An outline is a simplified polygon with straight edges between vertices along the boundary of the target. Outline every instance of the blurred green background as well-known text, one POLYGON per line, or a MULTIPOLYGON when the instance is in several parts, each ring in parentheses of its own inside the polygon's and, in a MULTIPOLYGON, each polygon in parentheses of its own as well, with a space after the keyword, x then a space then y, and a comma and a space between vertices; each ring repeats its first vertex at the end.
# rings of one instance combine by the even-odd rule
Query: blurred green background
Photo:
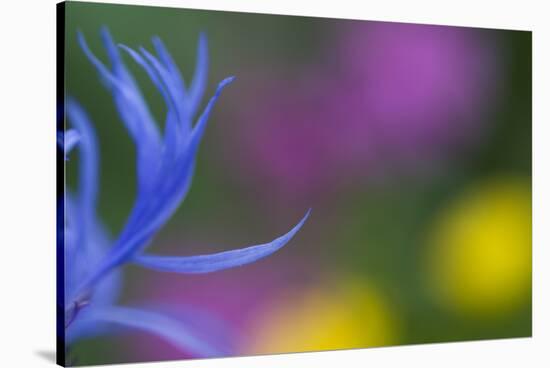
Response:
MULTIPOLYGON (((154 240, 150 251, 160 254, 202 254, 264 242, 284 232, 312 206, 312 215, 300 233, 283 250, 253 265, 216 274, 185 277, 126 267, 122 303, 153 301, 190 304, 218 315, 237 333, 235 355, 531 336, 531 32, 456 29, 460 37, 445 33, 427 46, 435 45, 435 55, 445 54, 453 41, 460 44, 457 48, 476 68, 444 67, 435 63, 429 68, 452 74, 458 68, 457 80, 437 77, 432 85, 435 97, 421 97, 422 108, 414 109, 390 131, 386 131, 383 154, 372 154, 362 143, 350 143, 350 138, 363 134, 379 144, 377 133, 394 120, 369 105, 369 74, 362 80, 361 68, 379 67, 371 49, 400 39, 391 24, 314 18, 69 2, 66 13, 66 91, 87 109, 97 130, 101 153, 99 214, 113 235, 120 231, 135 197, 135 154, 133 144, 120 121, 110 96, 76 42, 76 32, 81 29, 95 55, 106 61, 99 35, 100 26, 107 25, 116 41, 134 47, 142 45, 151 50, 150 38, 156 34, 164 41, 187 81, 192 77, 199 31, 208 35, 210 62, 207 98, 220 80, 229 75, 238 76, 218 102, 201 145, 192 190, 176 214, 154 240), (440 96, 449 90, 435 84, 454 84, 462 93, 440 96), (381 37, 380 44, 358 45, 364 31, 366 41, 381 37), (426 138, 413 140, 407 129, 425 132, 426 138), (426 106, 444 105, 443 112, 428 114, 426 106), (378 130, 363 126, 362 121, 377 120, 378 130), (491 76, 479 87, 477 73, 491 76), (338 147, 353 148, 350 155, 339 154, 338 147), (264 140, 275 142, 266 154, 264 140), (323 124, 323 134, 317 134, 317 124, 323 124), (410 152, 424 151, 417 159, 410 152), (460 84, 469 77, 473 84, 460 84)), ((186 357, 152 336, 138 335, 111 336, 84 341, 71 348, 79 364, 108 363, 186 357)), ((156 119, 163 122, 164 103, 143 71, 127 58, 127 65, 136 78, 156 119)), ((67 187, 75 188, 78 159, 67 162, 67 187)), ((403 52, 416 53, 406 38, 403 52)), ((404 65, 419 58, 400 59, 404 65)), ((423 42, 423 32, 413 33, 423 42)), ((407 79, 402 79, 406 98, 407 79)))

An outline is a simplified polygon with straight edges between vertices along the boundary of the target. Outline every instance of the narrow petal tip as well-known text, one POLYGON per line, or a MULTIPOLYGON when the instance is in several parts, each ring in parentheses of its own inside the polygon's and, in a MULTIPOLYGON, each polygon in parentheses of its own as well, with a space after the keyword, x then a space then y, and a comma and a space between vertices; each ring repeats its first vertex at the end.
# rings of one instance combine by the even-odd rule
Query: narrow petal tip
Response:
POLYGON ((235 76, 231 76, 222 80, 218 85, 215 93, 215 97, 217 97, 226 86, 230 84, 234 81, 236 77, 235 76))
POLYGON ((163 44, 162 40, 161 39, 158 35, 155 35, 151 37, 151 41, 153 44, 154 45, 163 44))
POLYGON ((235 80, 236 77, 235 76, 231 76, 226 78, 219 84, 220 88, 222 88, 231 83, 235 80))
POLYGON ((106 25, 102 25, 100 28, 100 33, 101 37, 106 38, 112 39, 110 38, 112 38, 108 27, 106 25))
POLYGON ((137 53, 133 49, 126 45, 121 43, 118 43, 117 46, 123 50, 130 54, 132 54, 137 53))

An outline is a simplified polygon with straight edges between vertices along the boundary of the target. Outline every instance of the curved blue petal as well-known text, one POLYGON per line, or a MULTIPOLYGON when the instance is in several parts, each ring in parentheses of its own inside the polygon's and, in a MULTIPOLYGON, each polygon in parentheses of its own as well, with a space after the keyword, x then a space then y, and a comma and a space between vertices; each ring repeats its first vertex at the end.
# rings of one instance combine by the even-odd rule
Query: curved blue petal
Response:
MULTIPOLYGON (((153 37, 152 41, 156 51, 162 63, 169 73, 172 80, 176 82, 178 97, 185 101, 189 112, 189 117, 192 119, 200 106, 200 103, 206 89, 208 72, 208 51, 207 38, 204 33, 200 33, 197 47, 197 51, 195 65, 195 71, 188 91, 186 88, 185 83, 178 68, 161 40, 157 37, 153 37)), ((183 121, 181 125, 189 131, 190 126, 186 126, 189 121, 183 121)))
POLYGON ((67 114, 70 122, 80 134, 79 155, 80 160, 78 181, 79 189, 77 203, 78 201, 78 214, 75 215, 78 222, 78 237, 77 244, 84 246, 94 221, 99 178, 98 167, 98 159, 99 153, 97 147, 97 141, 94 129, 84 109, 72 98, 67 98, 67 114))
POLYGON ((77 243, 81 238, 79 235, 79 225, 78 215, 79 213, 75 199, 67 189, 66 191, 64 201, 65 210, 64 227, 64 237, 63 250, 65 261, 65 280, 64 278, 66 300, 69 300, 69 296, 73 293, 74 289, 81 280, 80 276, 83 271, 80 268, 78 263, 80 258, 82 247, 79 248, 77 243))
POLYGON ((141 55, 131 48, 123 44, 117 45, 123 50, 129 55, 130 55, 135 62, 146 72, 148 76, 155 86, 159 91, 163 97, 167 106, 170 108, 174 107, 175 102, 173 96, 171 96, 161 80, 158 75, 158 74, 141 55))
POLYGON ((77 317, 65 328, 65 342, 67 346, 72 344, 81 339, 90 338, 113 333, 115 329, 107 323, 93 319, 87 317, 89 308, 94 308, 90 306, 85 306, 80 312, 77 317))
POLYGON ((188 113, 184 120, 173 119, 167 120, 165 132, 165 142, 168 146, 170 140, 174 138, 169 138, 174 134, 170 131, 176 131, 180 134, 182 138, 186 138, 190 133, 192 124, 191 123, 193 116, 190 112, 190 108, 188 95, 184 80, 175 62, 159 37, 153 37, 152 42, 159 57, 162 63, 169 73, 174 82, 175 87, 174 92, 178 101, 184 106, 184 111, 188 113), (169 121, 172 125, 167 125, 169 121))
POLYGON ((195 70, 189 91, 190 101, 190 114, 192 118, 198 109, 205 91, 207 82, 209 58, 208 57, 208 51, 207 38, 205 34, 200 33, 197 48, 197 52, 195 70))
POLYGON ((145 267, 161 271, 184 273, 205 273, 217 271, 240 266, 254 262, 275 252, 287 244, 300 229, 309 216, 311 208, 297 225, 287 233, 268 243, 214 254, 183 257, 155 256, 145 255, 140 255, 134 258, 133 262, 145 267))
POLYGON ((101 324, 113 324, 122 327, 127 327, 140 330, 157 335, 182 350, 190 353, 199 357, 215 357, 223 355, 223 352, 206 343, 201 339, 197 337, 179 321, 154 311, 129 307, 114 306, 108 307, 90 309, 88 313, 81 318, 81 323, 89 322, 101 324))
POLYGON ((68 313, 76 301, 87 300, 92 296, 94 305, 106 305, 114 303, 120 294, 122 274, 117 268, 100 279, 94 289, 87 295, 76 295, 76 287, 91 274, 102 261, 104 256, 108 253, 111 242, 110 237, 100 220, 96 217, 87 220, 87 227, 86 238, 82 238, 79 217, 82 212, 71 193, 67 192, 65 196, 65 241, 64 245, 65 263, 65 291, 68 313))
POLYGON ((159 57, 163 64, 167 69, 170 73, 173 79, 181 86, 182 98, 187 100, 187 92, 184 80, 179 69, 162 41, 159 37, 156 36, 152 38, 152 42, 159 57))
POLYGON ((165 146, 164 155, 168 158, 173 158, 177 151, 183 137, 180 125, 178 122, 177 108, 176 106, 178 102, 175 95, 174 97, 167 88, 156 70, 145 60, 143 56, 127 46, 119 43, 119 47, 120 47, 130 55, 138 65, 142 67, 162 95, 167 107, 167 115, 165 127, 165 136, 164 140, 165 146))
MULTIPOLYGON (((98 281, 93 291, 93 304, 96 306, 110 305, 116 302, 122 288, 122 269, 115 269, 98 281)), ((103 224, 97 219, 95 220, 93 231, 93 237, 89 240, 93 243, 90 248, 93 248, 93 254, 90 254, 85 257, 88 262, 90 262, 93 268, 100 264, 104 257, 109 251, 111 243, 111 239, 103 224)))
POLYGON ((142 135, 143 139, 157 145, 160 143, 160 136, 157 124, 152 116, 139 88, 136 83, 132 75, 127 69, 121 57, 118 49, 107 28, 103 27, 101 31, 102 40, 105 46, 110 61, 113 74, 129 88, 132 92, 135 102, 140 106, 139 110, 133 109, 128 110, 124 99, 118 94, 116 90, 113 93, 119 114, 126 124, 133 124, 127 120, 137 120, 138 126, 143 133, 142 135))
POLYGON ((198 305, 182 303, 169 303, 149 302, 134 306, 142 309, 149 310, 153 310, 169 317, 176 319, 185 325, 187 329, 193 333, 198 338, 212 346, 213 346, 225 356, 234 354, 237 350, 239 341, 242 341, 242 336, 237 328, 220 316, 198 305))
POLYGON ((190 127, 190 121, 191 117, 188 111, 187 101, 183 99, 182 86, 178 81, 173 78, 171 74, 161 62, 153 55, 141 46, 139 49, 141 53, 149 62, 160 78, 160 79, 166 87, 170 97, 174 100, 176 111, 178 115, 178 120, 182 126, 190 127))
MULTIPOLYGON (((79 190, 75 198, 67 191, 65 198, 66 211, 65 226, 66 233, 65 242, 66 272, 66 300, 69 307, 80 297, 74 293, 77 287, 92 271, 100 262, 107 252, 110 241, 96 214, 96 207, 99 177, 98 167, 99 159, 99 153, 96 135, 91 122, 83 108, 73 98, 68 98, 66 105, 68 120, 75 128, 70 135, 79 134, 80 140, 78 147, 79 153, 79 175, 78 180, 79 190)), ((94 291, 94 296, 97 303, 104 304, 114 301, 118 295, 120 279, 119 272, 113 272, 101 280, 94 291)))
MULTIPOLYGON (((119 109, 122 119, 132 138, 137 142, 142 134, 142 130, 136 116, 136 110, 143 109, 144 105, 140 96, 137 96, 132 86, 120 79, 103 64, 91 51, 88 46, 83 34, 79 31, 77 35, 79 44, 85 55, 95 68, 103 82, 112 92, 115 99, 115 104, 117 108, 122 105, 121 100, 126 102, 128 106, 136 107, 133 109, 119 109)), ((146 116, 146 111, 139 111, 139 115, 146 116)))

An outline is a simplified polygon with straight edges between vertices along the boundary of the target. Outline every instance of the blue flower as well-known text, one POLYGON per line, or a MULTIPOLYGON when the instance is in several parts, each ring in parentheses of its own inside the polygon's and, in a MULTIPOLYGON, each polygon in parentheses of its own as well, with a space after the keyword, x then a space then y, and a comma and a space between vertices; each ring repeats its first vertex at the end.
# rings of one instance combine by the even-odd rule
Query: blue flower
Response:
POLYGON ((90 50, 82 34, 78 33, 79 44, 111 95, 120 117, 136 147, 137 195, 132 209, 121 232, 115 238, 109 235, 97 215, 96 206, 98 192, 99 154, 95 132, 86 112, 74 99, 68 98, 66 102, 67 116, 73 128, 58 136, 66 156, 73 147, 78 147, 80 160, 77 193, 67 191, 65 199, 65 322, 66 343, 70 344, 81 338, 108 333, 115 327, 129 327, 155 333, 196 356, 220 356, 223 352, 199 338, 180 321, 152 309, 115 305, 121 286, 121 266, 129 262, 154 270, 184 273, 207 273, 247 264, 267 256, 283 247, 300 229, 309 215, 310 210, 290 231, 270 242, 215 254, 180 257, 150 255, 144 252, 162 226, 169 220, 186 196, 190 188, 198 149, 210 113, 222 90, 233 81, 234 77, 226 78, 220 83, 200 115, 198 111, 206 85, 208 60, 206 36, 201 35, 199 39, 195 72, 190 86, 186 85, 176 65, 159 38, 152 38, 156 56, 142 48, 137 51, 123 45, 116 46, 106 27, 100 33, 110 61, 110 68, 102 63, 90 50), (121 56, 122 50, 142 68, 163 97, 167 109, 164 132, 160 131, 132 75, 125 66, 121 56))

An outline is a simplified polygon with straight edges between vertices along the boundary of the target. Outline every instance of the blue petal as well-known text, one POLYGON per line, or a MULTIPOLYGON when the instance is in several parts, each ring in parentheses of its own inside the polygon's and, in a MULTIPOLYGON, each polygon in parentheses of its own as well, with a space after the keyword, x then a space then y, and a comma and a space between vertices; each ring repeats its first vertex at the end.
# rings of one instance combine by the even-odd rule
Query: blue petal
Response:
POLYGON ((254 262, 271 254, 278 250, 288 243, 292 238, 300 229, 308 217, 311 210, 308 210, 306 214, 296 226, 287 233, 271 242, 264 244, 252 246, 236 250, 222 252, 214 254, 183 257, 154 256, 142 255, 135 257, 133 261, 138 264, 145 267, 161 271, 184 273, 205 273, 217 271, 240 266, 254 262))
POLYGON ((190 98, 190 115, 193 117, 198 109, 203 95, 206 88, 209 62, 208 57, 208 48, 206 34, 200 33, 197 49, 197 53, 195 71, 190 88, 189 94, 190 98))
POLYGON ((73 293, 74 289, 81 280, 79 276, 83 271, 79 269, 79 255, 83 253, 79 251, 78 243, 79 237, 79 227, 78 215, 79 213, 76 202, 67 189, 64 200, 65 211, 64 226, 64 236, 63 249, 65 260, 65 290, 66 300, 73 293))
MULTIPOLYGON (((100 280, 99 280, 94 289, 92 298, 94 305, 104 306, 112 304, 116 302, 122 288, 122 274, 121 269, 115 269, 100 280)), ((111 237, 108 234, 103 224, 97 219, 95 220, 93 231, 93 235, 90 240, 93 244, 89 245, 94 251, 81 256, 91 263, 92 268, 94 268, 98 266, 108 252, 112 243, 111 237)))
POLYGON ((122 44, 118 45, 131 56, 135 61, 139 65, 144 69, 153 83, 160 92, 164 99, 168 111, 167 111, 165 139, 165 150, 164 154, 169 158, 171 158, 175 155, 182 140, 182 134, 180 126, 178 122, 177 110, 176 106, 178 103, 175 96, 170 93, 158 74, 158 72, 138 53, 132 49, 122 44))
MULTIPOLYGON (((111 64, 111 71, 115 77, 125 84, 130 88, 135 91, 139 91, 139 88, 136 83, 131 73, 127 69, 124 63, 117 47, 107 27, 102 27, 101 31, 101 35, 102 41, 106 49, 109 60, 111 64)), ((143 98, 140 93, 140 98, 143 99, 143 98)))
POLYGON ((198 338, 178 320, 163 315, 154 311, 128 307, 107 307, 90 309, 89 313, 83 315, 79 322, 82 324, 86 322, 96 323, 102 325, 106 323, 140 330, 154 334, 164 339, 180 349, 199 357, 212 357, 223 356, 222 352, 206 343, 202 340, 198 338))
MULTIPOLYGON (((110 242, 96 214, 96 209, 99 175, 98 170, 99 152, 95 132, 89 118, 83 108, 73 98, 68 98, 66 106, 69 121, 76 129, 68 131, 70 136, 80 135, 79 151, 79 175, 78 182, 79 190, 75 199, 67 190, 65 198, 66 212, 65 227, 66 231, 65 244, 66 270, 66 299, 69 306, 79 296, 75 294, 76 288, 100 262, 107 252, 110 242)), ((94 294, 96 302, 104 304, 115 300, 118 295, 120 279, 119 272, 113 272, 99 282, 94 294)), ((64 141, 67 142, 67 133, 64 141)))
POLYGON ((116 101, 117 108, 122 119, 125 120, 125 124, 136 124, 142 132, 142 135, 145 140, 151 141, 151 144, 159 144, 160 137, 157 125, 150 112, 140 90, 131 74, 126 68, 118 50, 107 28, 103 27, 101 31, 102 40, 108 52, 107 54, 112 65, 112 71, 116 78, 123 82, 132 93, 135 104, 139 106, 139 110, 133 109, 128 110, 124 99, 114 89, 113 94, 116 101), (134 123, 127 120, 138 120, 134 123))
POLYGON ((224 352, 224 355, 233 355, 236 351, 239 341, 242 341, 242 337, 237 328, 229 323, 218 315, 198 305, 197 306, 183 303, 165 303, 152 302, 136 305, 139 309, 154 310, 166 316, 176 319, 185 325, 187 329, 193 333, 198 338, 207 343, 211 346, 215 346, 217 350, 224 352))
MULTIPOLYGON (((205 91, 207 83, 208 69, 208 53, 207 38, 205 34, 201 33, 198 40, 195 66, 195 70, 189 90, 186 89, 185 84, 180 72, 160 38, 154 37, 152 41, 156 51, 160 58, 162 63, 169 73, 172 80, 175 81, 174 85, 178 87, 174 91, 186 104, 190 119, 192 119, 200 106, 201 101, 205 91)), ((181 122, 184 129, 190 130, 189 121, 186 120, 181 122)))
POLYGON ((78 223, 79 234, 77 244, 81 245, 85 245, 85 240, 89 236, 88 232, 91 231, 92 224, 95 218, 95 212, 99 177, 98 170, 98 159, 99 153, 97 147, 96 135, 92 125, 84 109, 74 100, 70 98, 67 101, 67 114, 70 122, 80 134, 79 157, 80 158, 78 183, 79 187, 78 200, 77 198, 79 212, 76 216, 78 223))
POLYGON ((175 102, 173 98, 169 93, 165 87, 163 83, 157 74, 156 70, 152 68, 146 60, 138 53, 131 48, 123 44, 119 44, 118 46, 132 57, 137 64, 142 67, 149 77, 155 86, 159 91, 163 97, 167 106, 170 108, 175 108, 175 102))
POLYGON ((176 64, 172 58, 170 54, 163 43, 159 37, 153 37, 152 42, 159 57, 164 65, 168 70, 175 81, 181 86, 182 96, 183 99, 187 99, 187 94, 184 80, 176 64))
MULTIPOLYGON (((127 103, 138 106, 142 103, 135 94, 135 90, 129 85, 119 78, 106 67, 91 51, 88 46, 82 33, 78 32, 77 36, 79 44, 88 59, 96 69, 106 86, 120 94, 115 96, 117 97, 123 96, 128 100, 127 103)), ((127 119, 123 118, 123 121, 134 139, 138 139, 135 137, 138 133, 138 126, 136 126, 137 121, 133 118, 129 118, 127 119)), ((117 102, 117 108, 118 106, 118 100, 117 102)))
MULTIPOLYGON (((101 31, 101 35, 102 41, 106 49, 109 60, 111 64, 111 68, 114 75, 130 87, 135 91, 139 91, 139 88, 136 83, 131 73, 127 69, 124 63, 117 47, 107 27, 102 27, 101 31)), ((141 100, 144 97, 140 94, 141 100)), ((154 121, 152 118, 149 120, 154 121)))
MULTIPOLYGON (((86 238, 82 238, 79 217, 82 213, 77 202, 68 190, 65 197, 65 242, 64 246, 65 262, 65 292, 68 310, 73 307, 74 302, 83 296, 76 294, 76 288, 100 264, 107 253, 111 244, 110 237, 97 216, 87 220, 87 227, 86 238)), ((121 274, 119 270, 115 269, 100 280, 93 290, 93 294, 84 297, 92 296, 94 305, 104 305, 111 304, 117 300, 121 285, 121 274)))
POLYGON ((178 115, 178 121, 184 126, 190 126, 190 116, 188 112, 188 107, 186 101, 183 97, 182 88, 183 86, 174 79, 171 74, 159 60, 145 49, 140 47, 141 54, 146 58, 157 73, 161 80, 168 90, 170 98, 174 100, 175 107, 178 115))
POLYGON ((104 322, 93 319, 87 317, 89 309, 94 307, 88 305, 82 309, 74 320, 65 329, 65 342, 68 347, 80 339, 90 338, 108 334, 115 332, 112 326, 104 322))

